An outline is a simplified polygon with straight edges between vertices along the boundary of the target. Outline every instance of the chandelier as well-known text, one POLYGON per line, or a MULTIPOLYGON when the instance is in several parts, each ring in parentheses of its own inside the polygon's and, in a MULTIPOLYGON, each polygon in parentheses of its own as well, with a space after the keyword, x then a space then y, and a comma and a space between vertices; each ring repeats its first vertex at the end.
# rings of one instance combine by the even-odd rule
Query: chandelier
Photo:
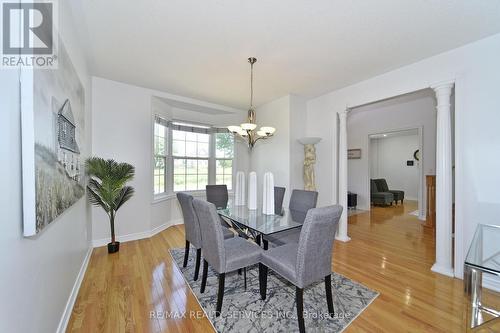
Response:
POLYGON ((261 139, 266 139, 272 136, 276 130, 274 127, 264 126, 257 130, 257 125, 255 122, 256 118, 255 109, 253 105, 253 66, 257 60, 256 58, 252 57, 247 59, 251 66, 250 85, 250 107, 248 111, 247 122, 243 123, 239 126, 227 126, 228 130, 236 136, 242 139, 247 143, 249 148, 252 149, 257 141, 261 139))

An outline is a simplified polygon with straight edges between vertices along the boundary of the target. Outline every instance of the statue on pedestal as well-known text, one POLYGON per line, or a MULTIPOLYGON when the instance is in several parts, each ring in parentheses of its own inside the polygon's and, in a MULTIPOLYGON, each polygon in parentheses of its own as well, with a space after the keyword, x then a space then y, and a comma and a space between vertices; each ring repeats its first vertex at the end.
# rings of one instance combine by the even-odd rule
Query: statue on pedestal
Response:
POLYGON ((316 190, 315 181, 315 171, 314 169, 316 161, 316 155, 315 144, 319 142, 322 138, 312 137, 305 138, 299 139, 299 142, 304 145, 304 167, 303 172, 304 188, 305 190, 314 191, 316 190))

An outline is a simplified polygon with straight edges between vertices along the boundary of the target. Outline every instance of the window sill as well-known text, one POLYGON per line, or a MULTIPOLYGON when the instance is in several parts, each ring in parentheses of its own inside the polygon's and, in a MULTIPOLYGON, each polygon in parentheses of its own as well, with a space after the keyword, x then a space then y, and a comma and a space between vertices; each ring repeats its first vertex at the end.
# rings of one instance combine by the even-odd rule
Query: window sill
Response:
POLYGON ((174 194, 162 194, 160 195, 156 195, 153 197, 152 204, 154 204, 169 200, 176 198, 176 195, 174 194))
MULTIPOLYGON (((152 204, 156 204, 165 201, 173 199, 176 199, 176 193, 178 192, 173 192, 175 193, 163 194, 154 196, 152 203, 152 204)), ((181 191, 181 192, 189 194, 193 196, 194 197, 205 197, 206 195, 206 191, 204 190, 196 190, 192 191, 181 191)), ((233 190, 228 190, 228 194, 231 198, 234 194, 233 190)))

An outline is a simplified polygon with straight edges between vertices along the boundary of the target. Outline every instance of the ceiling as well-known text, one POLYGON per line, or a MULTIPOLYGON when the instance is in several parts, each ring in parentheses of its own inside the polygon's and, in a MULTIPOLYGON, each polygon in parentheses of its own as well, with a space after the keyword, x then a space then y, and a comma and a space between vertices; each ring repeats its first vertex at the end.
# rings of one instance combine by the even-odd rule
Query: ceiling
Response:
POLYGON ((249 56, 255 56, 258 60, 255 66, 255 104, 259 105, 290 93, 311 98, 479 39, 500 32, 500 0, 471 1, 467 0, 352 0, 300 0, 243 1, 239 0, 139 0, 74 0, 72 6, 78 17, 81 35, 88 53, 90 69, 93 75, 243 109, 249 104, 249 56))

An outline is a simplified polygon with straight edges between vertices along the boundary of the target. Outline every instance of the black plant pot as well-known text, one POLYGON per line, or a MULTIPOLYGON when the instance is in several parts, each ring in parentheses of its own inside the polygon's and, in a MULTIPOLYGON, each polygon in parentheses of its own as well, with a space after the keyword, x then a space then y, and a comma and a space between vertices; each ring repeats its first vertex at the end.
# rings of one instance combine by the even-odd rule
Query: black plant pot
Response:
POLYGON ((114 253, 119 251, 119 248, 120 242, 116 242, 112 243, 108 243, 107 245, 108 249, 108 252, 109 254, 114 253))

